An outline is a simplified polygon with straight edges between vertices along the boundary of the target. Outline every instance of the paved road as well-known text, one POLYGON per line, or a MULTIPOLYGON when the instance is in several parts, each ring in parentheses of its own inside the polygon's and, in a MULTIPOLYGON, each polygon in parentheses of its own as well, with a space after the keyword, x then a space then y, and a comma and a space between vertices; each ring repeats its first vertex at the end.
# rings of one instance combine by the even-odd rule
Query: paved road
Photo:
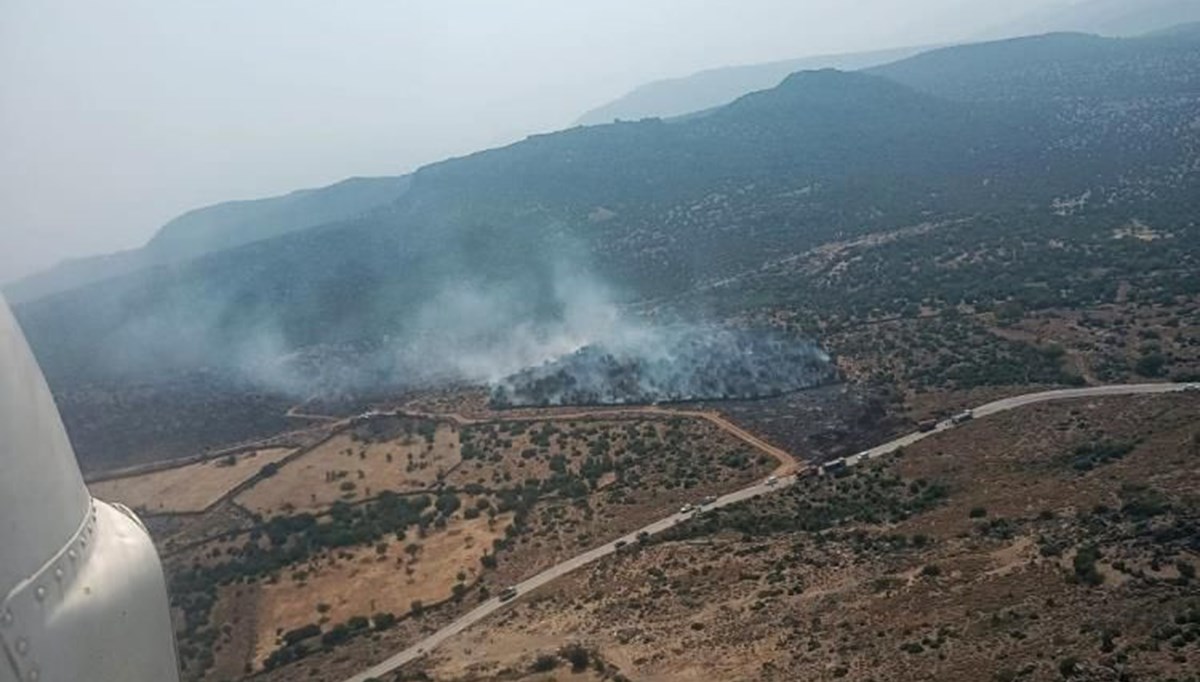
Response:
MULTIPOLYGON (((1157 394, 1200 390, 1200 383, 1187 384, 1161 384, 1119 385, 1039 392, 995 401, 973 409, 974 418, 980 418, 1031 404, 1060 400, 1123 395, 1157 394)), ((426 654, 503 607, 503 603, 493 597, 445 627, 416 644, 361 673, 350 678, 345 682, 363 682, 374 677, 381 677, 426 654)), ((552 567, 516 585, 518 595, 516 599, 558 578, 615 552, 615 545, 620 542, 635 543, 640 533, 655 535, 675 525, 691 514, 676 513, 616 540, 595 548, 552 567)), ((895 451, 932 435, 959 426, 952 419, 940 422, 933 431, 910 434, 846 458, 848 467, 895 451)), ((794 474, 780 477, 774 486, 761 482, 719 498, 705 508, 718 508, 733 504, 793 485, 798 477, 794 474)))

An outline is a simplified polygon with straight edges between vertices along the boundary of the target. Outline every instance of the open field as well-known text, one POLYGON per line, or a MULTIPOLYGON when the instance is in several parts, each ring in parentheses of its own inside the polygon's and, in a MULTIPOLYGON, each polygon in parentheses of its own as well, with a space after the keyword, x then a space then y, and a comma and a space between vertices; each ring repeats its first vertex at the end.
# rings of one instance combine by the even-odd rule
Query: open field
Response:
POLYGON ((316 556, 302 566, 296 566, 278 581, 262 585, 258 593, 256 650, 253 661, 254 667, 260 667, 268 654, 281 645, 280 634, 311 623, 343 623, 355 616, 367 617, 383 612, 399 616, 407 615, 415 602, 431 605, 451 598, 456 584, 469 585, 476 581, 483 569, 480 561, 511 522, 511 516, 455 521, 422 539, 394 540, 382 542, 373 547, 356 547, 316 556))
POLYGON ((91 483, 89 487, 93 495, 103 500, 121 503, 142 513, 154 514, 198 512, 205 510, 238 485, 257 473, 266 465, 280 461, 293 451, 283 448, 270 448, 129 477, 110 479, 91 483))
MULTIPOLYGON (((354 668, 343 652, 415 635, 415 628, 459 614, 479 600, 551 564, 703 498, 737 489, 793 462, 790 454, 701 412, 684 416, 651 409, 607 418, 584 416, 477 423, 381 415, 348 423, 342 431, 255 483, 207 524, 203 515, 183 524, 162 523, 166 543, 176 548, 167 565, 180 609, 180 637, 189 679, 217 680, 236 671, 267 669, 267 677, 326 679, 316 670, 354 668), (401 619, 397 625, 374 626, 378 614, 401 619), (412 614, 413 602, 423 603, 422 614, 412 614), (222 522, 230 524, 230 533, 217 533, 222 522)), ((506 667, 499 679, 550 679, 530 667, 553 649, 506 667)), ((573 674, 568 663, 556 674, 582 680, 603 679, 612 671, 591 669, 573 674)))
POLYGON ((578 642, 596 651, 631 680, 944 679, 948 680, 1189 679, 1200 657, 1200 588, 1195 577, 1200 555, 1195 539, 1200 523, 1200 397, 1178 395, 1085 400, 1023 408, 928 438, 906 451, 838 477, 807 479, 790 490, 725 509, 687 524, 650 547, 611 558, 545 588, 413 665, 434 680, 458 680, 465 670, 499 670, 538 651, 538 642, 578 642))
POLYGON ((460 462, 458 430, 448 425, 387 418, 389 426, 376 433, 355 429, 342 432, 283 467, 272 477, 239 495, 236 502, 254 512, 266 516, 324 509, 335 502, 367 499, 385 490, 403 493, 427 489, 460 462))
POLYGON ((707 496, 727 492, 763 478, 792 459, 782 462, 755 449, 705 419, 674 417, 666 413, 619 419, 584 419, 504 422, 473 425, 463 429, 464 461, 446 481, 460 489, 513 490, 539 480, 540 497, 521 518, 520 531, 497 550, 498 568, 486 578, 495 589, 677 510, 682 504, 695 504, 707 496))

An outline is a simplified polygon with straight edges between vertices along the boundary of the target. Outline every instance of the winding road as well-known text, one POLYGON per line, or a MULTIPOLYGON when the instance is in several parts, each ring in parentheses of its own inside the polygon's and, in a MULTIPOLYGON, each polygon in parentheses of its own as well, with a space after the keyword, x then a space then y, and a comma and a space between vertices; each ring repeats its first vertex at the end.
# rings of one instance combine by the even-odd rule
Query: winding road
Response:
MULTIPOLYGON (((978 407, 971 411, 975 419, 1033 404, 1054 401, 1100 397, 1159 394, 1200 391, 1200 383, 1185 384, 1151 384, 1117 385, 1037 392, 999 400, 978 407)), ((364 682, 387 674, 435 649, 445 641, 461 633, 503 607, 505 603, 494 596, 451 623, 417 643, 360 673, 344 682, 364 682)), ((516 585, 517 595, 511 602, 546 584, 615 552, 618 544, 635 542, 640 534, 654 535, 663 532, 691 515, 677 512, 629 534, 583 553, 547 569, 516 585)), ((932 435, 960 426, 953 420, 945 420, 929 431, 909 434, 846 458, 847 467, 897 451, 932 435)), ((795 469, 772 484, 764 481, 721 497, 704 508, 720 508, 794 485, 803 469, 795 469)), ((723 423, 722 428, 733 427, 745 441, 761 443, 774 456, 776 449, 720 418, 723 423)), ((677 413, 689 416, 700 416, 711 421, 712 413, 677 413)), ((795 461, 785 453, 784 462, 795 461)))

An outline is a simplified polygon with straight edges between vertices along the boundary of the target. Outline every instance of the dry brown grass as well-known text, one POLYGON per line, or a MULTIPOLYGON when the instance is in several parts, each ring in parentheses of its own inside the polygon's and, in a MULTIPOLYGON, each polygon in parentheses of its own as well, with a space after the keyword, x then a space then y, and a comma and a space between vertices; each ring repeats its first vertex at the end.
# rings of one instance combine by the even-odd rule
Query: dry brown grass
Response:
POLYGON ((236 501, 246 508, 266 516, 303 511, 319 511, 339 500, 349 501, 369 498, 385 490, 402 493, 424 490, 461 461, 458 432, 447 425, 439 425, 432 444, 417 435, 404 436, 385 442, 366 442, 353 439, 350 432, 341 433, 281 468, 277 474, 238 496, 236 501))
POLYGON ((283 460, 292 450, 281 448, 260 450, 235 456, 233 465, 228 465, 225 457, 144 474, 95 482, 88 486, 97 498, 123 504, 131 508, 150 513, 183 513, 204 511, 232 489, 255 474, 266 464, 283 460))
POLYGON ((502 680, 514 682, 552 682, 556 680, 575 682, 598 682, 607 678, 591 668, 575 674, 566 661, 559 661, 558 667, 551 671, 539 673, 531 671, 533 661, 540 655, 553 655, 563 647, 577 642, 568 636, 553 636, 533 635, 520 632, 505 631, 492 633, 487 637, 465 637, 450 641, 437 656, 437 664, 432 668, 433 678, 442 682, 463 682, 479 680, 502 680), (471 660, 483 662, 472 664, 471 660))
POLYGON ((511 515, 502 515, 490 523, 487 518, 452 521, 445 530, 431 532, 425 539, 390 540, 381 555, 375 547, 356 547, 323 555, 281 576, 277 582, 264 584, 259 591, 256 613, 257 631, 254 664, 257 668, 269 653, 279 645, 278 636, 284 632, 314 622, 342 623, 354 616, 370 616, 379 612, 390 612, 398 616, 408 613, 414 600, 430 605, 449 598, 461 572, 467 584, 472 584, 482 571, 481 558, 511 522, 511 515), (410 543, 420 547, 415 556, 405 550, 410 543), (328 605, 324 613, 318 612, 318 605, 328 605))
MULTIPOLYGON (((900 459, 880 464, 909 482, 924 479, 946 485, 951 493, 945 503, 892 525, 856 523, 821 536, 797 530, 749 537, 734 531, 658 545, 604 561, 549 586, 443 647, 426 665, 434 680, 458 680, 471 671, 497 671, 544 648, 541 642, 579 641, 593 648, 633 680, 793 679, 903 679, 976 680, 1010 679, 1013 671, 1029 670, 1019 679, 1060 680, 1059 663, 1071 656, 1080 660, 1080 679, 1093 679, 1114 662, 1100 649, 1103 631, 1117 631, 1116 645, 1134 679, 1180 679, 1195 670, 1195 647, 1153 647, 1152 630, 1200 598, 1196 584, 1180 585, 1172 563, 1177 558, 1196 564, 1200 558, 1188 550, 1163 558, 1161 567, 1146 568, 1160 546, 1134 524, 1099 523, 1091 516, 1099 504, 1118 510, 1125 486, 1142 485, 1163 491, 1177 505, 1176 514, 1193 514, 1200 477, 1200 434, 1194 397, 1162 396, 1106 399, 1037 406, 981 420, 913 446, 900 459), (1082 473, 1071 466, 1075 446, 1106 439, 1139 443, 1127 456, 1082 473), (1080 545, 1103 542, 1102 586, 1073 583, 1071 559, 1080 545), (857 539, 919 535, 929 539, 919 548, 889 549, 857 539), (1002 518, 1014 523, 1011 537, 985 535, 985 523, 1002 518), (1065 543, 1061 557, 1041 554, 1043 536, 1065 543), (986 518, 970 518, 974 507, 986 508, 986 518), (1117 571, 1117 559, 1132 568, 1117 571), (1145 567, 1145 578, 1130 572, 1145 567), (924 574, 934 564, 941 573, 924 574)), ((852 496, 866 470, 834 484, 852 496)), ((765 513, 781 501, 764 498, 750 505, 765 513)))

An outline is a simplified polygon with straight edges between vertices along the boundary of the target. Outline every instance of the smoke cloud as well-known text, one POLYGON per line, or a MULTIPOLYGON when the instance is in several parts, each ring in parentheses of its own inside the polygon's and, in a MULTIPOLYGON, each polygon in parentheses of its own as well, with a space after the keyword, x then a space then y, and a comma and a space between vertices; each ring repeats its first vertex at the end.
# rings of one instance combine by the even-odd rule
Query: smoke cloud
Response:
POLYGON ((400 391, 451 383, 492 386, 497 404, 625 403, 772 395, 821 383, 828 377, 828 358, 813 344, 766 330, 733 330, 707 325, 652 322, 622 305, 631 298, 595 272, 588 250, 549 224, 527 230, 432 229, 404 235, 397 250, 327 262, 307 260, 298 268, 275 265, 272 245, 246 251, 234 267, 214 271, 194 270, 161 281, 136 279, 67 305, 53 304, 27 311, 28 326, 41 341, 43 365, 73 383, 94 379, 159 383, 197 371, 235 385, 300 399, 400 391), (273 267, 270 277, 220 277, 254 267, 273 267), (65 338, 60 329, 86 330, 65 338))
POLYGON ((771 329, 732 329, 700 325, 683 325, 657 329, 647 328, 635 337, 602 339, 575 352, 504 378, 493 387, 492 402, 497 406, 613 404, 703 400, 744 399, 775 396, 818 385, 835 377, 828 355, 813 344, 771 329))

